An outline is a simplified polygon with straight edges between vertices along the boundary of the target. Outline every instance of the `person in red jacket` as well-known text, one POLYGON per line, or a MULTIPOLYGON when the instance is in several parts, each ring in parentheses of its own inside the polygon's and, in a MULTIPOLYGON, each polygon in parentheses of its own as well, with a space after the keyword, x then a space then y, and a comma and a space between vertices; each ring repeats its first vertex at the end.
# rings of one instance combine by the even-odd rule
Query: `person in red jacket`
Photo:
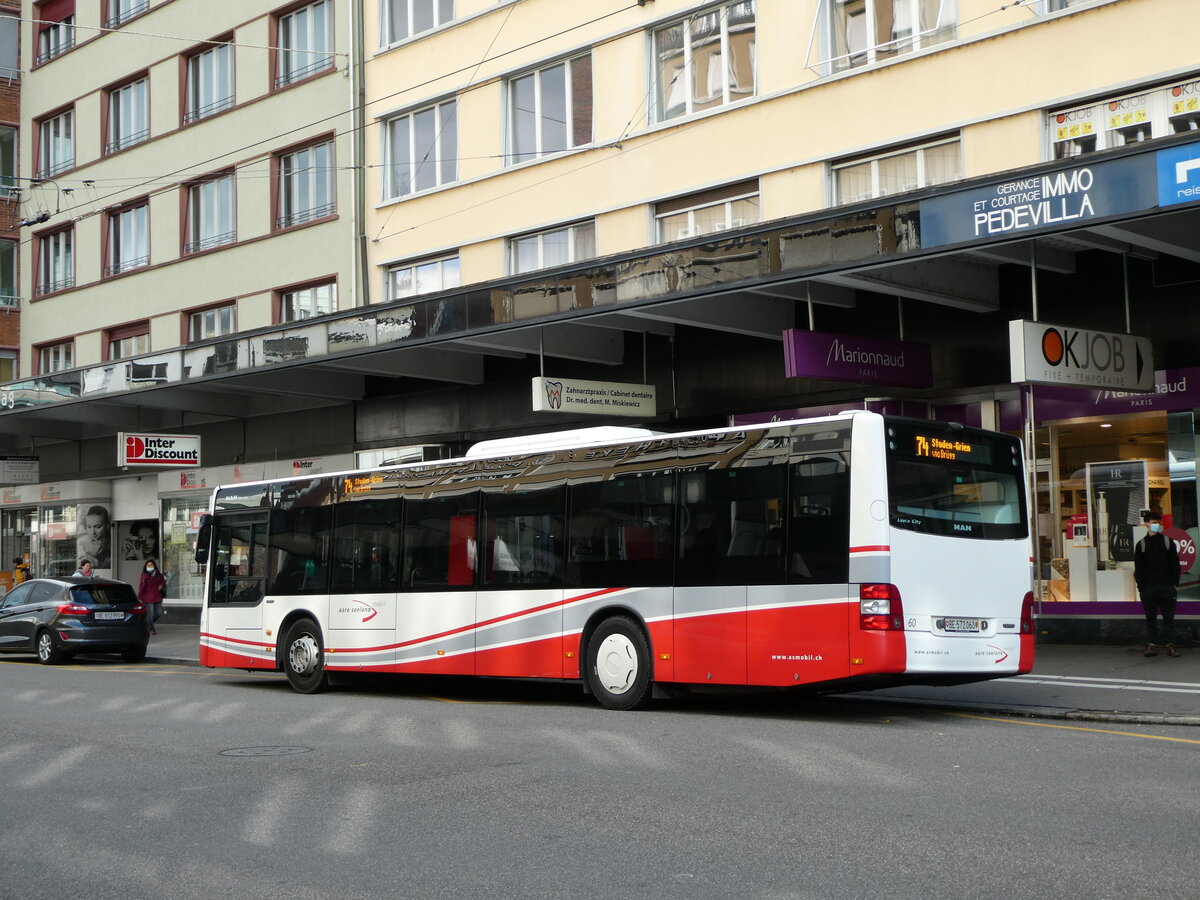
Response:
POLYGON ((154 559, 149 559, 144 564, 144 568, 139 580, 137 595, 139 601, 146 607, 146 626, 149 634, 156 634, 155 623, 162 613, 162 604, 166 589, 166 580, 154 559))

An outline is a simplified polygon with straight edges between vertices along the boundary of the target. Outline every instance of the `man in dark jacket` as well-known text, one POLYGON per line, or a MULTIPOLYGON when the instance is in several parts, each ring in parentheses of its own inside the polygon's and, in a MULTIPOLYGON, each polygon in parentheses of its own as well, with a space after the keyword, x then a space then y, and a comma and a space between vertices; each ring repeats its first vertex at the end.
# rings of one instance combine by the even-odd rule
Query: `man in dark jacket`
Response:
POLYGON ((1146 516, 1147 535, 1136 543, 1134 553, 1134 575, 1146 616, 1148 641, 1144 656, 1157 656, 1160 633, 1157 617, 1161 612, 1162 620, 1161 636, 1166 638, 1165 649, 1168 656, 1176 657, 1180 655, 1173 642, 1173 626, 1178 586, 1180 579, 1180 563, 1174 541, 1163 532, 1161 515, 1155 511, 1146 516))

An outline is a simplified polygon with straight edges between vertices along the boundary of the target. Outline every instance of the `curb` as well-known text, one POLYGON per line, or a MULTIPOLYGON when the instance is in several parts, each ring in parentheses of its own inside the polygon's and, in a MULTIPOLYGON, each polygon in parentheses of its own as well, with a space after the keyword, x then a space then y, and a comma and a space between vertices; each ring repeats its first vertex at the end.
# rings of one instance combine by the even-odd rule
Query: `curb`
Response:
POLYGON ((997 704, 975 704, 953 701, 922 700, 907 698, 868 696, 864 694, 844 694, 839 696, 845 699, 863 702, 890 703, 944 710, 950 710, 1028 718, 1040 718, 1090 722, 1184 726, 1200 726, 1200 715, 1076 709, 1078 708, 1031 707, 997 704))

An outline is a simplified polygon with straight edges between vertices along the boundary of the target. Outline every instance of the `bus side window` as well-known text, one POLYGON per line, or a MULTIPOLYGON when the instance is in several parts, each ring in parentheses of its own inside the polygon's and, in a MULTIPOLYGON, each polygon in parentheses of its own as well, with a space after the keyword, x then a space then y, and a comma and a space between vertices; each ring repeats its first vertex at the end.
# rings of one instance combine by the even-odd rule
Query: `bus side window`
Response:
POLYGON ((433 587, 467 587, 473 585, 476 565, 476 528, 478 504, 478 493, 472 493, 465 496, 406 501, 401 574, 401 591, 433 587))
POLYGON ((399 556, 400 498, 372 498, 362 500, 344 501, 338 506, 333 551, 332 593, 390 591, 396 588, 396 562, 399 556))
POLYGON ((787 574, 789 583, 845 583, 849 576, 849 470, 845 462, 837 457, 815 456, 797 460, 792 463, 789 501, 787 574))
POLYGON ((672 584, 674 556, 674 475, 658 474, 643 478, 621 477, 611 481, 582 483, 571 486, 566 583, 568 587, 666 586, 672 584))

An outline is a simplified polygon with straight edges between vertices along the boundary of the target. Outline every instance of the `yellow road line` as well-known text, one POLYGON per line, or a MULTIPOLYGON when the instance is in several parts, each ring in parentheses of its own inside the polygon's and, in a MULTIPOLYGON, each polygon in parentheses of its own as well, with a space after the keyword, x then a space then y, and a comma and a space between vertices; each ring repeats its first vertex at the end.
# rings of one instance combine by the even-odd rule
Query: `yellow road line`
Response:
POLYGON ((953 712, 947 715, 965 718, 1013 724, 1106 734, 1156 740, 1194 744, 1200 744, 1200 740, 1174 737, 1142 734, 1139 733, 1061 724, 1029 721, 1023 719, 995 717, 953 712))

